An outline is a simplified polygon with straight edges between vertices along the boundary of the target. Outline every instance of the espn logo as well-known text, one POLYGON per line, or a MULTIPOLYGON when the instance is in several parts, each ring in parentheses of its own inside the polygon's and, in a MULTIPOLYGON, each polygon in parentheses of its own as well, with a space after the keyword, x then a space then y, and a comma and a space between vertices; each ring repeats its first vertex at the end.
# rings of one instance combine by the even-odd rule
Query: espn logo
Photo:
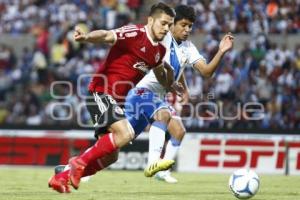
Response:
POLYGON ((77 153, 83 152, 86 148, 90 147, 94 140, 82 139, 54 138, 38 137, 0 137, 0 164, 19 165, 56 165, 62 163, 68 163, 68 160, 72 154, 77 153))
MULTIPOLYGON (((268 166, 272 169, 276 170, 280 169, 284 169, 285 165, 286 149, 284 141, 264 140, 258 140, 218 139, 200 139, 200 149, 198 163, 198 167, 203 168, 241 168, 245 167, 256 168, 264 168, 268 166)), ((295 160, 294 170, 300 170, 300 142, 288 142, 288 145, 290 153, 290 158, 293 157, 294 162, 295 160)))

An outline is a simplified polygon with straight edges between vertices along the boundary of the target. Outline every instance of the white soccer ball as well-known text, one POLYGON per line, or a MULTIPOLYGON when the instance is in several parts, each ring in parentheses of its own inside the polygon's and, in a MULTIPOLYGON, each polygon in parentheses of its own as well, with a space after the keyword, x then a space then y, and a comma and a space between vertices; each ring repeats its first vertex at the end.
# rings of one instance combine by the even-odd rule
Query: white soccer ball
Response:
POLYGON ((260 184, 260 181, 258 175, 252 170, 244 169, 240 169, 236 171, 230 176, 229 183, 229 187, 234 196, 238 198, 239 199, 248 199, 252 197, 258 192, 260 184))

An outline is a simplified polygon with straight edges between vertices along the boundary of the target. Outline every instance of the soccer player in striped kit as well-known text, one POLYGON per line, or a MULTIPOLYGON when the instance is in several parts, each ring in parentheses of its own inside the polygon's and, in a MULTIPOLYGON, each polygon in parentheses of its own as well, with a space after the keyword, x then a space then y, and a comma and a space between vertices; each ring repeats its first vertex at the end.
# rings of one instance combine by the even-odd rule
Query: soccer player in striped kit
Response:
MULTIPOLYGON (((171 135, 166 145, 163 158, 167 160, 174 160, 176 156, 185 133, 185 129, 180 116, 177 116, 175 109, 164 100, 167 90, 159 82, 152 71, 137 84, 136 88, 130 90, 126 99, 125 112, 127 118, 135 130, 136 135, 143 131, 149 122, 151 123, 149 134, 149 144, 148 167, 144 170, 147 177, 149 165, 151 166, 160 159, 165 139, 165 132, 171 135)), ((225 35, 220 42, 218 51, 212 60, 208 64, 204 57, 200 55, 194 44, 188 40, 188 36, 190 35, 195 18, 195 12, 192 7, 184 5, 180 5, 175 8, 176 15, 173 26, 162 42, 167 49, 164 61, 170 64, 174 72, 174 80, 183 86, 183 90, 180 95, 187 101, 188 93, 183 73, 185 66, 191 66, 204 77, 211 77, 219 64, 224 54, 232 48, 233 44, 233 37, 230 33, 225 35)), ((158 180, 162 180, 172 184, 178 181, 171 175, 170 170, 157 172, 155 176, 158 180)))

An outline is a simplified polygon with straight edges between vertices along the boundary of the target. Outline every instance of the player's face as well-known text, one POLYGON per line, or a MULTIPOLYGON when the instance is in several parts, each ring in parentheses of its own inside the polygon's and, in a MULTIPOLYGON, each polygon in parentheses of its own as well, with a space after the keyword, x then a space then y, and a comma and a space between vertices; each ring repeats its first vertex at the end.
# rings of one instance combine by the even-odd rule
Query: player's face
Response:
POLYGON ((182 19, 182 20, 177 21, 171 29, 172 34, 176 41, 178 42, 187 40, 189 35, 190 35, 192 28, 193 23, 190 21, 186 19, 182 19))
POLYGON ((169 32, 171 26, 172 26, 174 19, 174 18, 166 14, 163 13, 158 16, 151 19, 153 20, 150 20, 151 30, 154 42, 155 41, 162 41, 167 33, 169 32))

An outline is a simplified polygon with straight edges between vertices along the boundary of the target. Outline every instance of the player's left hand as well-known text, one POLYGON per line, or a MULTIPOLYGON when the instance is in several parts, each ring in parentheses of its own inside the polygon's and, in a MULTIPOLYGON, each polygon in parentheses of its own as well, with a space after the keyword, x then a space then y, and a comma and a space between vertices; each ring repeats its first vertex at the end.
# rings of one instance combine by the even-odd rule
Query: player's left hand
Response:
POLYGON ((219 50, 223 53, 227 52, 229 50, 233 47, 234 38, 230 32, 228 33, 224 36, 220 42, 219 46, 219 50))

